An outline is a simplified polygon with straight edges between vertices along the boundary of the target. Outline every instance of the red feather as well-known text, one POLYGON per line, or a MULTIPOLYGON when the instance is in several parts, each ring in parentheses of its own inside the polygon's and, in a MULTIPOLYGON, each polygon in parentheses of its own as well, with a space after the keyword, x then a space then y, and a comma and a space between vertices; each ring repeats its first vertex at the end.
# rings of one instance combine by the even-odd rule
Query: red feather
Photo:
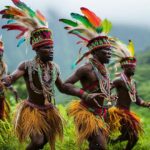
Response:
POLYGON ((17 39, 20 39, 25 33, 26 31, 27 33, 28 29, 25 29, 25 30, 21 32, 21 33, 16 36, 17 39))
POLYGON ((26 28, 22 26, 15 24, 10 24, 2 26, 2 29, 13 30, 17 30, 22 31, 26 30, 26 28))
POLYGON ((95 13, 84 7, 81 7, 81 9, 82 13, 86 16, 92 25, 97 28, 98 27, 100 27, 102 23, 102 21, 98 16, 97 17, 95 13))
POLYGON ((2 10, 1 9, 0 14, 5 14, 6 10, 6 9, 2 10))
POLYGON ((13 3, 17 4, 21 1, 19 0, 11 0, 13 1, 13 3))
POLYGON ((78 34, 74 33, 68 32, 69 34, 73 34, 85 41, 88 42, 89 42, 89 40, 82 36, 78 34))

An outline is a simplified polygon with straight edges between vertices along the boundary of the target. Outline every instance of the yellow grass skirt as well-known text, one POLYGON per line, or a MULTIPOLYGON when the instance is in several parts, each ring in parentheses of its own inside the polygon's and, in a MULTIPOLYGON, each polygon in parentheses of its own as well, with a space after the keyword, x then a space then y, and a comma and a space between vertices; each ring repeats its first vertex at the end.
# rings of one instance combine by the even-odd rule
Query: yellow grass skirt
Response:
POLYGON ((4 120, 9 118, 10 108, 9 104, 5 98, 6 97, 1 97, 0 100, 0 119, 4 120))
POLYGON ((93 113, 88 110, 88 108, 84 107, 81 103, 80 101, 76 100, 72 102, 71 102, 68 108, 68 115, 74 118, 75 127, 76 127, 77 136, 77 140, 78 144, 81 144, 82 142, 90 137, 90 135, 95 134, 95 136, 98 132, 100 128, 102 132, 107 135, 108 131, 107 132, 107 127, 102 117, 94 115, 93 113))
POLYGON ((141 124, 140 118, 133 112, 126 109, 114 107, 110 107, 112 108, 109 108, 108 112, 109 116, 109 120, 108 123, 109 121, 110 131, 112 132, 116 132, 120 130, 121 128, 121 123, 122 119, 124 121, 127 128, 128 131, 128 128, 133 129, 129 131, 133 132, 132 131, 138 134, 138 135, 142 133, 143 131, 141 124))
POLYGON ((40 107, 31 103, 27 101, 23 101, 18 105, 17 110, 15 114, 14 122, 15 132, 20 141, 21 142, 25 140, 29 135, 33 135, 42 134, 46 135, 46 136, 49 141, 50 145, 54 145, 56 139, 58 135, 61 140, 63 136, 63 126, 62 119, 57 109, 51 104, 40 107))

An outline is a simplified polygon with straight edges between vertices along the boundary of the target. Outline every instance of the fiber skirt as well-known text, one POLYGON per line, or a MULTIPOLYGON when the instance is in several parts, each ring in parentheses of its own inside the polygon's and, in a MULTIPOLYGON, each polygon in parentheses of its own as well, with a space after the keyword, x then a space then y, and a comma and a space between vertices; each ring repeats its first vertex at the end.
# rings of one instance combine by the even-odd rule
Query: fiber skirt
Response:
POLYGON ((9 104, 8 103, 5 98, 5 97, 1 98, 0 99, 0 119, 3 120, 4 120, 9 118, 10 108, 9 104))
POLYGON ((63 121, 56 107, 51 104, 46 105, 42 106, 38 106, 28 101, 23 101, 18 105, 17 110, 15 114, 14 120, 14 124, 15 132, 20 141, 21 142, 22 142, 30 135, 42 135, 44 134, 47 138, 50 144, 54 145, 56 138, 58 137, 62 139, 63 135, 63 121))
POLYGON ((72 101, 69 106, 67 111, 69 116, 74 118, 75 128, 76 126, 77 140, 78 144, 81 144, 84 140, 88 139, 91 135, 95 134, 96 135, 100 129, 104 134, 106 134, 107 136, 108 130, 106 123, 104 121, 104 116, 106 112, 104 109, 104 111, 101 109, 95 110, 88 107, 83 103, 81 101, 75 100, 76 101, 72 101))
POLYGON ((116 131, 121 130, 122 125, 126 126, 126 130, 131 132, 129 133, 132 134, 132 132, 133 132, 139 135, 139 133, 140 135, 143 131, 140 119, 135 113, 126 109, 122 108, 115 107, 111 107, 108 111, 109 117, 109 121, 110 131, 113 132, 118 132, 116 131), (123 122, 123 124, 120 123, 123 122))

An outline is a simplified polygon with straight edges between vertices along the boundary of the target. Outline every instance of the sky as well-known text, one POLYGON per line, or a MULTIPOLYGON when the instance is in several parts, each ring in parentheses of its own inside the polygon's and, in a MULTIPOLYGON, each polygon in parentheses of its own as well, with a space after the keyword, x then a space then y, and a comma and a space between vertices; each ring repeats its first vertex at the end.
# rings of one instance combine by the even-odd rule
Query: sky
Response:
MULTIPOLYGON (((70 12, 75 12, 80 13, 80 7, 84 6, 90 9, 103 19, 103 18, 107 18, 108 19, 112 22, 124 24, 129 24, 135 26, 140 26, 148 28, 150 28, 150 0, 21 0, 23 1, 32 8, 34 9, 38 9, 42 11, 46 16, 49 14, 46 14, 47 10, 50 9, 56 11, 61 14, 61 17, 64 17, 69 16, 70 12)), ((11 0, 0 0, 0 9, 3 9, 5 5, 12 5, 12 4, 11 0)))

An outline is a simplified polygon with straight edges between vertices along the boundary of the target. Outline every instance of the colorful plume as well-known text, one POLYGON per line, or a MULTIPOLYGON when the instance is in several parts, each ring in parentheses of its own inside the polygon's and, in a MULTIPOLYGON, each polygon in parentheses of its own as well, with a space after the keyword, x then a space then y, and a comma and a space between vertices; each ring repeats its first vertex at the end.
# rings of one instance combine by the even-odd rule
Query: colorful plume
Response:
POLYGON ((37 28, 44 27, 48 28, 46 18, 43 16, 41 12, 37 10, 36 12, 34 11, 24 3, 19 0, 12 0, 16 7, 10 6, 6 6, 5 9, 0 11, 0 15, 2 15, 2 18, 7 19, 8 19, 7 24, 3 26, 2 25, 2 29, 13 30, 17 30, 21 32, 15 37, 18 39, 22 39, 18 42, 18 46, 28 39, 30 38, 31 32, 37 28))
POLYGON ((96 28, 100 27, 102 22, 102 21, 98 16, 97 17, 95 13, 84 7, 81 7, 81 9, 82 13, 86 16, 90 23, 96 28))
POLYGON ((84 44, 83 45, 88 47, 89 51, 83 54, 82 57, 80 54, 80 58, 72 65, 74 66, 76 65, 86 57, 88 57, 93 49, 100 48, 104 47, 102 46, 108 47, 110 46, 109 41, 107 35, 110 31, 112 27, 112 26, 111 22, 106 19, 104 21, 93 12, 90 10, 84 7, 81 7, 81 10, 82 14, 74 13, 69 14, 71 15, 71 16, 75 21, 67 19, 60 19, 59 21, 63 22, 64 23, 68 25, 64 28, 69 32, 67 33, 72 34, 80 38, 81 39, 80 43, 84 44))

